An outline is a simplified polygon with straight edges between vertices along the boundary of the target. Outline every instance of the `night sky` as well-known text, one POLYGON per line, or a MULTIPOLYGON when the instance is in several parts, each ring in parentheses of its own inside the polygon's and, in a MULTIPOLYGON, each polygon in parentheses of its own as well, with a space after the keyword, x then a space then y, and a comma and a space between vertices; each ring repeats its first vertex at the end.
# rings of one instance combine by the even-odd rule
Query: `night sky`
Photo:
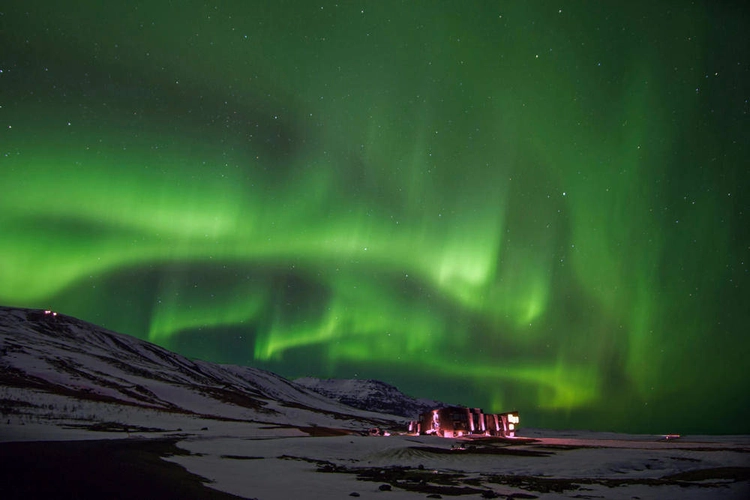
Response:
POLYGON ((497 411, 519 410, 525 426, 651 432, 750 433, 750 219, 748 215, 750 148, 749 10, 726 2, 277 1, 9 1, 0 6, 0 303, 11 306, 52 308, 197 358, 266 368, 287 377, 377 378, 410 394, 497 411))

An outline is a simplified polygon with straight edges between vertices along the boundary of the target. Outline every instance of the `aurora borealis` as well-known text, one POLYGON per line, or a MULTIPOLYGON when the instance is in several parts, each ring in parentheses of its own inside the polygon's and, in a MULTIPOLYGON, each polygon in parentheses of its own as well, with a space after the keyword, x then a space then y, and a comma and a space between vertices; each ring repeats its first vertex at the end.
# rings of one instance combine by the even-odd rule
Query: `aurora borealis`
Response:
POLYGON ((410 394, 499 411, 520 410, 523 425, 646 432, 750 432, 750 349, 748 180, 750 87, 747 10, 720 2, 474 2, 326 1, 42 2, 10 0, 0 10, 0 304, 53 309, 151 341, 191 357, 269 369, 281 375, 381 379, 410 394))

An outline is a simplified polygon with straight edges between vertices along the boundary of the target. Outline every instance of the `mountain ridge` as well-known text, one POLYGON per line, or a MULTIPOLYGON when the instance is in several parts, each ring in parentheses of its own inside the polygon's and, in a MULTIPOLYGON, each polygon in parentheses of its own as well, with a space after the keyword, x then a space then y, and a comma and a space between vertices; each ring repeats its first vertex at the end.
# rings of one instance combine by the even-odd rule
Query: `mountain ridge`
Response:
POLYGON ((348 406, 364 410, 380 412, 413 419, 425 411, 445 406, 446 404, 433 400, 408 396, 400 391, 394 386, 383 381, 372 379, 323 379, 311 377, 302 377, 294 380, 295 383, 348 406))
POLYGON ((175 422, 187 419, 206 421, 240 422, 293 427, 320 427, 358 429, 374 426, 396 428, 401 425, 400 416, 364 410, 345 405, 271 372, 251 367, 225 365, 190 359, 149 342, 109 330, 73 317, 42 310, 0 307, 0 416, 6 420, 37 421, 43 419, 83 425, 87 422, 114 422, 117 415, 128 414, 132 420, 144 420, 146 414, 175 422))

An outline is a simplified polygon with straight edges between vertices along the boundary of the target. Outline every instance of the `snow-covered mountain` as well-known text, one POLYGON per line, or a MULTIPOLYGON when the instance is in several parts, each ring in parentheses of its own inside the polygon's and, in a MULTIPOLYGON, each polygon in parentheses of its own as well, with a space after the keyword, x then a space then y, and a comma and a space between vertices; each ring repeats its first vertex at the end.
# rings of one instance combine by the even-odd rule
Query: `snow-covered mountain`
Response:
POLYGON ((426 399, 418 399, 405 395, 393 386, 377 380, 339 379, 321 379, 308 377, 296 378, 294 382, 325 396, 352 407, 375 412, 391 414, 413 419, 423 412, 447 405, 437 401, 426 399))
POLYGON ((186 418, 198 421, 253 422, 292 428, 314 427, 361 429, 371 427, 400 427, 398 417, 354 409, 272 373, 258 369, 192 360, 140 339, 112 332, 75 318, 47 311, 0 307, 0 415, 4 421, 39 419, 53 420, 77 425, 143 428, 154 427, 148 423, 170 421, 174 428, 183 426, 186 418))

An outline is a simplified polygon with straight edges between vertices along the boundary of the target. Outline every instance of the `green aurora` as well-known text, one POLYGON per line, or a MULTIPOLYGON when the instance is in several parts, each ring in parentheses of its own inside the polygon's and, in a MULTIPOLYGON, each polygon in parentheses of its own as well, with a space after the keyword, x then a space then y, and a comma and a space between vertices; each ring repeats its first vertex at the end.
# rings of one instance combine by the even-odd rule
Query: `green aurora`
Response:
POLYGON ((750 64, 748 11, 720 2, 533 2, 399 1, 140 2, 53 2, 12 0, 0 9, 0 304, 54 309, 151 341, 191 357, 269 369, 282 375, 382 379, 411 394, 498 411, 519 409, 525 426, 652 432, 750 433, 750 343, 748 199, 750 64))

